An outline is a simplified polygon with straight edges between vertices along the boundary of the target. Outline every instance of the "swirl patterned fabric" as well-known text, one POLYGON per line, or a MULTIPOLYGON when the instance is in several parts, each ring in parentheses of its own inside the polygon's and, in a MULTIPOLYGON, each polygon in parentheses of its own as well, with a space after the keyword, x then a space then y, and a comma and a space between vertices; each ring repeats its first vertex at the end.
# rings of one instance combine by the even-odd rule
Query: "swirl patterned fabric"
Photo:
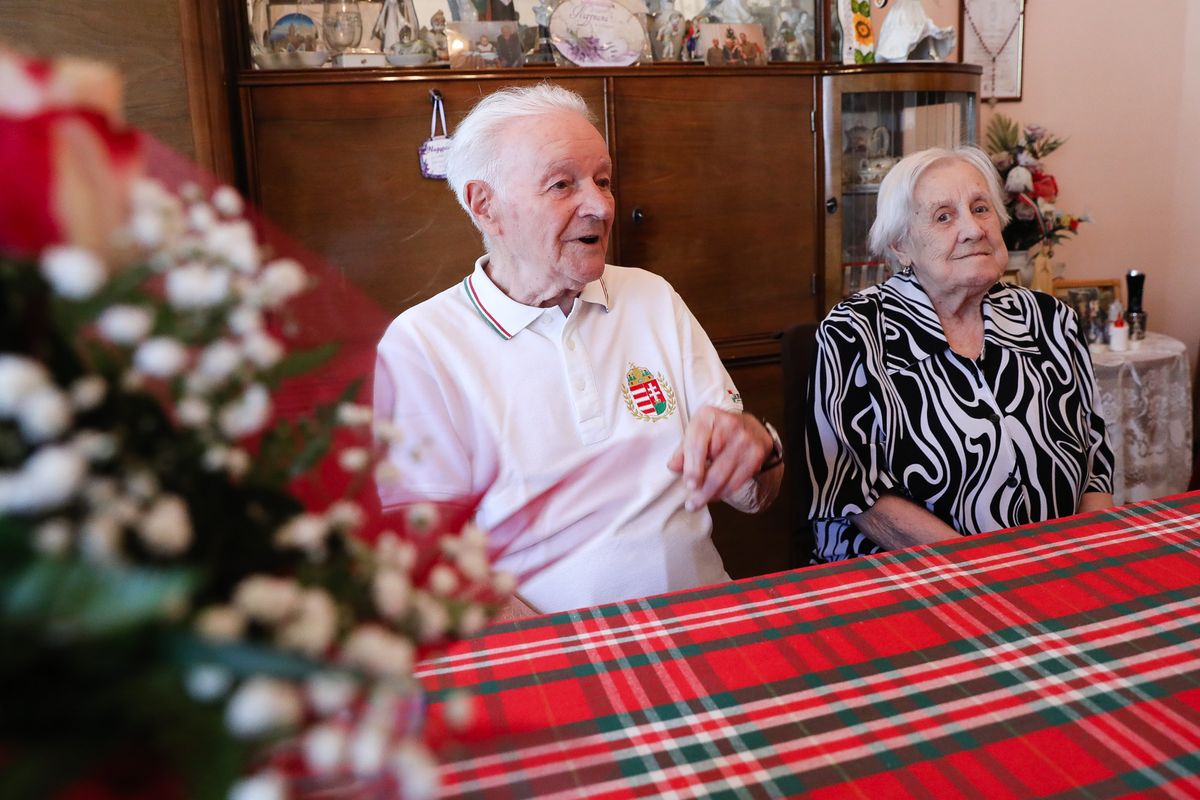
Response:
POLYGON ((997 283, 983 300, 984 342, 980 359, 972 360, 951 351, 929 297, 913 276, 897 275, 881 285, 866 290, 837 305, 817 330, 817 354, 807 392, 811 413, 805 431, 805 454, 812 490, 810 510, 815 536, 814 562, 833 561, 882 551, 847 518, 872 506, 883 493, 899 494, 923 506, 965 536, 1073 514, 1083 492, 1112 492, 1113 461, 1102 419, 1093 407, 1094 373, 1074 312, 1049 295, 997 283))

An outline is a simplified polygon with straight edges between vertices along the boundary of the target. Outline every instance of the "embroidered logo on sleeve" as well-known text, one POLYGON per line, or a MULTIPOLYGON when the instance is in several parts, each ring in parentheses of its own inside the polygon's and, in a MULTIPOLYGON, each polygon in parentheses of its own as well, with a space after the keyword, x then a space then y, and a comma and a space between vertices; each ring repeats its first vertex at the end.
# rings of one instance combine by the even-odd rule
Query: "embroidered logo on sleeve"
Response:
POLYGON ((654 375, 648 370, 631 362, 622 385, 622 392, 628 410, 636 418, 653 422, 670 417, 676 410, 677 406, 675 392, 662 374, 654 375))
POLYGON ((726 389, 727 398, 736 406, 741 407, 743 403, 740 393, 731 388, 726 389))

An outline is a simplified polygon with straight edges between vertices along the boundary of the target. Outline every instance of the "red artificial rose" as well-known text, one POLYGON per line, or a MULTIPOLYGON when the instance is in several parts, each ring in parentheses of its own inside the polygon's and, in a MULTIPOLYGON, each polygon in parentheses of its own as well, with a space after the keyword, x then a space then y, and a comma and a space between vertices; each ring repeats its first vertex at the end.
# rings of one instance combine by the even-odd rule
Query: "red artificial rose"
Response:
POLYGON ((1078 218, 1072 217, 1069 223, 1069 228, 1071 232, 1076 232, 1078 228, 1080 221, 1078 218))
POLYGON ((115 72, 102 65, 68 59, 52 63, 33 60, 0 48, 0 171, 6 188, 0 194, 0 252, 16 256, 34 256, 48 245, 67 242, 105 253, 112 247, 112 233, 127 220, 129 185, 140 170, 137 134, 125 128, 121 112, 121 84, 115 72))
POLYGON ((1045 173, 1038 173, 1034 175, 1033 187, 1031 191, 1032 197, 1043 199, 1050 203, 1056 202, 1058 191, 1057 184, 1053 176, 1045 173))

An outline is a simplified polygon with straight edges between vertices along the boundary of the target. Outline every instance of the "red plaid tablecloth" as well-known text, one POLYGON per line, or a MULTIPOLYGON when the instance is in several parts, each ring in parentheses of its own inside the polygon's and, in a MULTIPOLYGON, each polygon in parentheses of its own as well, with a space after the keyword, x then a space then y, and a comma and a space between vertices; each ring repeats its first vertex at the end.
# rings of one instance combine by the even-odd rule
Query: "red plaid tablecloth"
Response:
POLYGON ((1200 796, 1200 492, 1093 514, 853 561, 500 625, 422 666, 418 672, 431 697, 430 732, 440 758, 445 797, 633 798, 886 797, 906 796, 979 798, 1200 796), (464 733, 448 733, 443 714, 449 694, 460 687, 472 692, 476 720, 464 733))

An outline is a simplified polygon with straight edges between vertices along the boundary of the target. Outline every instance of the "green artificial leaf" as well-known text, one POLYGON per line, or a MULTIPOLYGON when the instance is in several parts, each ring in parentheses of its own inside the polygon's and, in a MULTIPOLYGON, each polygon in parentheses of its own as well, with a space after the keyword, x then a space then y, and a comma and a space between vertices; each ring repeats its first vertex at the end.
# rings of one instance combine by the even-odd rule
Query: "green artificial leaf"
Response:
POLYGON ((298 350, 290 352, 268 373, 267 380, 271 385, 276 385, 281 380, 309 373, 328 362, 336 353, 338 349, 338 344, 330 342, 305 350, 298 350))
POLYGON ((876 60, 874 51, 864 53, 863 63, 873 64, 876 60))
POLYGON ((854 54, 855 64, 861 64, 865 62, 864 55, 862 51, 855 49, 854 54))
POLYGON ((0 589, 0 612, 6 622, 21 625, 38 625, 66 637, 90 637, 164 618, 182 607, 196 578, 189 570, 117 565, 103 566, 88 563, 39 560, 6 579, 0 589))
POLYGON ((988 127, 986 135, 986 145, 988 153, 992 155, 1003 152, 1010 152, 1018 146, 1020 132, 1018 124, 1007 116, 998 113, 994 115, 988 127))
POLYGON ((328 670, 329 666, 298 654, 272 647, 243 642, 217 643, 188 634, 173 637, 170 647, 171 655, 179 666, 186 667, 201 665, 219 665, 239 677, 265 674, 284 679, 304 679, 315 672, 328 670))

